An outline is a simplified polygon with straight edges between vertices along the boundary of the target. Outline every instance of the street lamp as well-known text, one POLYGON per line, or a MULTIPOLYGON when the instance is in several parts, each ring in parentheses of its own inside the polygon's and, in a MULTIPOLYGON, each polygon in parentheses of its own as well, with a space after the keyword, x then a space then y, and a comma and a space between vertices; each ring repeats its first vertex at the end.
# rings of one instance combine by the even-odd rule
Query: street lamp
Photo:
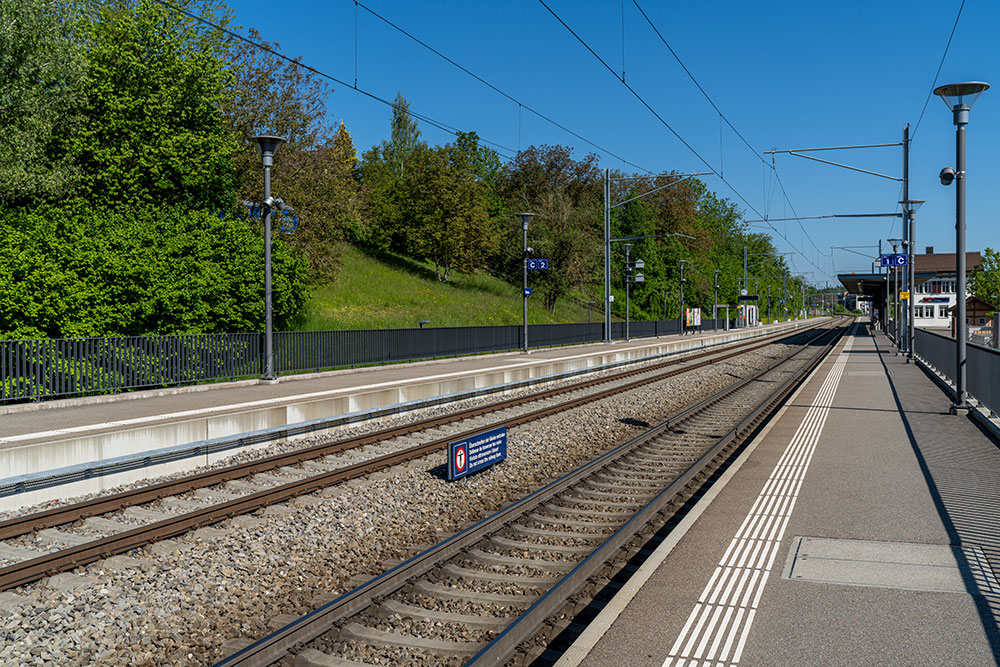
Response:
POLYGON ((527 283, 528 261, 528 257, 532 250, 527 244, 527 233, 529 221, 534 217, 534 213, 524 212, 517 214, 521 219, 523 235, 523 256, 522 260, 523 268, 523 288, 522 292, 523 304, 523 351, 528 354, 528 333, 527 310, 527 301, 529 293, 527 283))
POLYGON ((630 324, 630 283, 640 283, 644 282, 644 275, 636 272, 633 278, 632 274, 635 269, 640 269, 644 267, 644 262, 641 258, 630 262, 630 252, 634 244, 626 243, 623 246, 625 250, 626 281, 626 304, 625 339, 627 342, 630 338, 629 326, 630 324))
MULTIPOLYGON (((899 312, 900 308, 899 299, 899 267, 893 264, 892 271, 893 278, 892 289, 895 295, 895 299, 892 303, 893 307, 894 329, 895 343, 898 353, 900 346, 900 319, 899 312)), ((894 256, 898 253, 899 244, 903 243, 903 239, 899 238, 892 238, 887 240, 892 246, 894 256)))
POLYGON ((718 288, 718 277, 721 271, 719 270, 713 270, 714 284, 713 311, 713 329, 717 328, 718 288))
POLYGON ((268 135, 259 135, 252 138, 256 145, 261 155, 264 172, 264 204, 262 213, 263 217, 265 254, 265 379, 270 380, 274 379, 273 364, 272 290, 271 248, 272 244, 271 235, 271 213, 272 207, 283 210, 284 204, 282 200, 271 198, 271 169, 273 165, 273 157, 279 146, 286 141, 283 137, 268 135))
POLYGON ((684 277, 684 266, 687 260, 679 260, 680 270, 680 312, 679 317, 682 333, 686 333, 685 307, 684 292, 684 285, 686 281, 684 277))
POLYGON ((915 271, 913 257, 913 250, 915 246, 915 222, 916 212, 923 204, 925 200, 901 200, 900 203, 908 221, 908 237, 909 241, 907 274, 908 274, 907 286, 910 293, 908 301, 907 343, 906 347, 908 363, 913 360, 915 335, 915 304, 914 294, 915 290, 915 271))
POLYGON ((961 82, 938 87, 933 92, 938 95, 953 112, 953 122, 956 127, 956 164, 954 170, 947 167, 940 172, 941 183, 948 185, 956 179, 956 339, 956 399, 949 411, 953 414, 967 414, 969 409, 966 391, 966 339, 967 335, 966 312, 966 270, 965 241, 966 147, 965 127, 968 123, 970 109, 981 94, 989 88, 989 84, 982 82, 961 82))

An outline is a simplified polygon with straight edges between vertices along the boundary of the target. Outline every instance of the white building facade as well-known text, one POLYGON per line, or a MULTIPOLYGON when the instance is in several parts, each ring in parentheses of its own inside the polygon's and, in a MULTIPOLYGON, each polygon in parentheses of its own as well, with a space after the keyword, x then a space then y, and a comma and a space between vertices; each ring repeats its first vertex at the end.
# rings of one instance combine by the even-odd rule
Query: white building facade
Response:
MULTIPOLYGON (((934 273, 935 277, 915 286, 911 295, 914 300, 914 326, 921 328, 951 330, 951 318, 947 310, 957 303, 956 288, 955 253, 934 253, 933 247, 928 247, 926 253, 914 255, 914 273, 934 273)), ((966 258, 967 274, 981 265, 981 257, 979 252, 968 252, 966 258)))

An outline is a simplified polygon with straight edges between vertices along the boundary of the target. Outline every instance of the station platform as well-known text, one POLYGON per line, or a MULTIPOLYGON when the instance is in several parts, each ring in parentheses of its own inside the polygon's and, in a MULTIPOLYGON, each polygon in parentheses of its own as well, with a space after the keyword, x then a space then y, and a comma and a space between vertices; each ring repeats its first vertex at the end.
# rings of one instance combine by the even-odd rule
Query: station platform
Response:
POLYGON ((670 667, 820 665, 997 665, 1000 653, 1000 448, 969 417, 948 415, 950 398, 918 367, 895 355, 888 339, 859 323, 772 420, 658 545, 557 664, 593 667, 614 665, 670 667))
POLYGON ((349 424, 459 400, 554 382, 591 369, 602 368, 802 328, 804 320, 751 328, 561 347, 536 349, 527 354, 517 352, 377 366, 320 373, 284 376, 277 381, 248 380, 0 407, 0 510, 98 491, 144 478, 191 469, 247 449, 233 440, 249 433, 268 443, 288 437, 280 434, 269 440, 268 430, 282 431, 286 426, 321 421, 324 427, 308 431, 313 435, 349 424), (42 480, 60 479, 58 490, 40 488, 42 480))

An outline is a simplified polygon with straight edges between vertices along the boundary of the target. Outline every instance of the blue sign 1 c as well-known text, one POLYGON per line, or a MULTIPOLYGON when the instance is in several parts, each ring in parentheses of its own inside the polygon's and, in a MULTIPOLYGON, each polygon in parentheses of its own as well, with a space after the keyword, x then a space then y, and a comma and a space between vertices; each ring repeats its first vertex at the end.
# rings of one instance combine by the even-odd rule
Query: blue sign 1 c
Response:
POLYGON ((549 259, 545 258, 533 258, 527 260, 527 268, 530 270, 545 270, 549 269, 549 259))
POLYGON ((504 460, 507 456, 507 426, 502 426, 459 441, 449 443, 448 450, 447 479, 453 481, 489 467, 504 460))
POLYGON ((908 265, 908 256, 904 253, 897 253, 893 254, 884 254, 880 255, 880 266, 884 267, 891 266, 904 266, 908 265))

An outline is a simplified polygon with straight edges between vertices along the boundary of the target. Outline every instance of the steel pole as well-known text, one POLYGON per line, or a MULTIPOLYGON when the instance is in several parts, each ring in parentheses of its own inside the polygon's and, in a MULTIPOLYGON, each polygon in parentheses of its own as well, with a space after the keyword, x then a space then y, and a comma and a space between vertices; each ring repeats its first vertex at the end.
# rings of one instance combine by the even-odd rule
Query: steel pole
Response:
POLYGON ((684 268, 685 260, 680 260, 680 314, 679 321, 682 334, 686 332, 685 307, 684 296, 684 268))
POLYGON ((915 325, 915 299, 914 297, 915 285, 914 252, 913 250, 915 241, 915 221, 916 211, 908 210, 908 235, 910 243, 909 247, 907 273, 908 273, 908 285, 910 293, 908 301, 908 309, 909 313, 907 337, 907 362, 912 361, 914 354, 915 335, 914 331, 915 325))
POLYGON ((626 274, 625 278, 626 290, 626 307, 625 330, 625 339, 627 343, 630 339, 629 323, 630 321, 630 279, 631 275, 630 254, 631 244, 624 244, 625 256, 626 274))
POLYGON ((956 400, 950 411, 956 414, 966 414, 969 409, 966 391, 967 330, 966 315, 966 216, 965 208, 966 198, 966 136, 965 127, 968 122, 969 106, 964 104, 954 106, 954 123, 956 127, 956 299, 956 332, 957 336, 956 355, 956 400))
POLYGON ((527 314, 527 267, 528 263, 527 238, 528 223, 526 218, 522 220, 523 242, 523 255, 522 259, 523 271, 523 288, 522 292, 523 306, 523 352, 528 353, 528 337, 527 314))
POLYGON ((713 270, 714 278, 714 285, 713 308, 713 328, 717 330, 717 323, 718 315, 717 317, 718 299, 718 278, 719 270, 713 270))
MULTIPOLYGON (((264 210, 265 277, 265 379, 270 380, 274 378, 273 365, 273 333, 272 310, 272 271, 271 258, 272 250, 271 227, 271 207, 265 203, 264 210)), ((271 159, 264 158, 264 202, 268 201, 271 195, 271 159)))
MULTIPOLYGON (((908 182, 909 160, 909 125, 906 125, 903 130, 902 152, 903 156, 902 185, 902 197, 905 202, 909 200, 908 182)), ((909 338, 908 329, 910 319, 908 310, 901 302, 900 307, 901 336, 898 349, 905 354, 908 345, 909 338)), ((910 253, 910 246, 909 229, 905 217, 902 226, 904 249, 909 265, 910 253)), ((901 269, 902 275, 902 291, 909 292, 909 269, 901 269)))
POLYGON ((610 170, 605 168, 604 173, 604 315, 604 341, 609 344, 612 340, 611 329, 611 273, 610 264, 611 260, 610 205, 610 170))

